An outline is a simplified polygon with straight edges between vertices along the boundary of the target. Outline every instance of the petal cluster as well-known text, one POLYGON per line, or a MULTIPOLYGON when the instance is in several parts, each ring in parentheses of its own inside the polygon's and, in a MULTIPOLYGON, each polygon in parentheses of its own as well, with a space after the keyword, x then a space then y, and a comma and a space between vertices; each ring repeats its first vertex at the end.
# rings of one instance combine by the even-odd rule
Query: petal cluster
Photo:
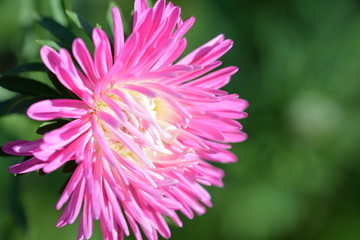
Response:
POLYGON ((73 223, 80 214, 79 239, 90 239, 94 221, 99 219, 104 239, 111 240, 121 239, 132 230, 137 240, 142 239, 141 230, 150 240, 157 239, 159 234, 170 239, 170 231, 164 215, 173 220, 178 226, 182 226, 177 210, 189 218, 205 212, 205 206, 211 207, 210 195, 201 185, 222 187, 223 171, 211 165, 209 161, 228 163, 236 161, 236 156, 228 150, 231 142, 240 142, 246 140, 246 134, 241 131, 242 126, 235 120, 246 117, 244 110, 249 104, 235 94, 230 94, 220 89, 229 82, 232 75, 237 71, 236 66, 213 70, 222 64, 218 59, 230 49, 233 43, 220 35, 179 60, 187 44, 184 36, 194 23, 194 17, 183 21, 180 15, 180 8, 160 0, 151 9, 144 0, 135 0, 133 31, 125 41, 120 14, 117 8, 112 9, 114 28, 113 47, 105 31, 96 28, 93 32, 94 53, 91 54, 82 39, 76 39, 72 46, 72 55, 65 49, 56 51, 49 47, 41 48, 41 59, 67 89, 76 95, 77 99, 59 99, 42 101, 34 104, 27 111, 28 116, 34 120, 47 121, 61 118, 72 119, 62 126, 45 134, 41 139, 34 141, 15 141, 4 145, 4 151, 10 154, 32 157, 9 168, 11 173, 24 173, 41 169, 46 173, 54 171, 71 160, 78 164, 56 206, 58 210, 66 206, 57 224, 58 227, 73 223))

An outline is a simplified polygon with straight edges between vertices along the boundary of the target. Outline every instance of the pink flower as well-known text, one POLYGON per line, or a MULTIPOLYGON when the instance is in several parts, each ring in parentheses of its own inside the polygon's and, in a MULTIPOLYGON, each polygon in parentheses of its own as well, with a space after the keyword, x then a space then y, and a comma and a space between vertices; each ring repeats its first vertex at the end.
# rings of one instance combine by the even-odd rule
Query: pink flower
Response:
POLYGON ((56 206, 59 210, 67 203, 56 227, 74 223, 82 208, 78 239, 90 239, 94 220, 100 220, 104 239, 121 239, 132 230, 137 239, 141 239, 140 227, 148 239, 158 239, 158 232, 165 238, 170 238, 170 231, 163 215, 172 219, 178 226, 183 226, 176 211, 181 211, 187 218, 193 218, 194 214, 203 214, 206 210, 203 205, 211 207, 210 196, 201 185, 222 186, 223 171, 211 165, 208 161, 227 163, 236 162, 236 156, 228 150, 231 146, 227 143, 244 141, 247 135, 241 131, 241 125, 235 120, 246 117, 244 110, 248 104, 245 100, 219 89, 228 83, 232 75, 237 71, 237 67, 228 67, 208 73, 222 64, 217 60, 232 47, 232 40, 225 40, 223 35, 218 36, 175 63, 186 47, 184 35, 196 20, 192 17, 183 22, 180 16, 180 8, 161 0, 157 1, 153 8, 149 8, 145 0, 135 0, 133 31, 125 42, 120 14, 117 8, 112 9, 114 28, 114 43, 113 49, 105 32, 100 29, 93 30, 94 56, 92 57, 81 39, 73 41, 72 53, 81 69, 77 69, 69 52, 63 49, 57 52, 49 47, 41 48, 41 57, 46 66, 54 73, 62 84, 79 98, 47 100, 33 104, 27 111, 28 116, 34 120, 45 121, 61 118, 74 119, 64 126, 46 133, 43 138, 35 141, 15 141, 4 145, 4 151, 10 154, 33 157, 9 168, 11 173, 25 173, 41 169, 49 174, 73 159, 78 164, 56 206))

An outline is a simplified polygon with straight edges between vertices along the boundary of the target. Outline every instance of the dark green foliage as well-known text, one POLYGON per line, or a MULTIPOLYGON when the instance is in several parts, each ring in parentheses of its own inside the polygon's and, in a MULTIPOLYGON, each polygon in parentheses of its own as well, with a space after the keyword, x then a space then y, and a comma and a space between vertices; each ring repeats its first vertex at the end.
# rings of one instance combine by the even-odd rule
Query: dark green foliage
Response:
POLYGON ((5 114, 20 113, 25 113, 28 108, 33 104, 39 101, 43 100, 45 99, 41 97, 25 96, 16 96, 12 98, 1 102, 0 103, 0 116, 7 115, 5 114))
POLYGON ((19 191, 20 185, 20 181, 19 177, 13 177, 12 184, 9 194, 8 193, 9 198, 8 199, 11 212, 13 213, 14 219, 22 231, 27 231, 28 225, 26 214, 23 204, 21 200, 21 191, 19 191))
POLYGON ((74 171, 76 168, 78 164, 73 160, 71 161, 66 162, 66 163, 63 168, 62 172, 65 173, 70 173, 74 172, 74 171))
POLYGON ((2 145, 0 148, 0 157, 6 157, 13 156, 6 153, 2 150, 2 145))
POLYGON ((82 17, 80 16, 76 13, 69 10, 66 10, 66 13, 70 20, 79 28, 84 30, 87 35, 91 38, 92 36, 92 31, 94 27, 89 23, 82 17))
POLYGON ((50 131, 61 127, 70 122, 69 121, 69 120, 60 119, 49 122, 45 122, 37 129, 36 133, 42 135, 50 131))
POLYGON ((60 96, 58 92, 51 88, 47 85, 37 81, 30 79, 22 77, 16 76, 2 76, 4 77, 0 77, 0 86, 8 90, 25 95, 26 96, 38 96, 52 98, 59 98, 60 96))
POLYGON ((45 71, 45 67, 43 63, 39 62, 32 62, 34 63, 29 63, 18 66, 9 70, 4 73, 4 75, 14 75, 22 73, 38 71, 39 72, 41 72, 45 71))
MULTIPOLYGON (((56 42, 52 40, 42 40, 38 39, 37 41, 36 39, 36 43, 40 45, 41 46, 48 46, 56 50, 61 50, 59 49, 63 46, 60 46, 61 44, 60 45, 56 42)), ((66 48, 66 45, 62 45, 65 46, 66 48)))
POLYGON ((70 47, 73 41, 76 37, 72 32, 57 22, 50 18, 46 17, 39 16, 37 20, 37 21, 42 27, 46 29, 53 35, 61 41, 62 43, 66 44, 66 46, 70 47))

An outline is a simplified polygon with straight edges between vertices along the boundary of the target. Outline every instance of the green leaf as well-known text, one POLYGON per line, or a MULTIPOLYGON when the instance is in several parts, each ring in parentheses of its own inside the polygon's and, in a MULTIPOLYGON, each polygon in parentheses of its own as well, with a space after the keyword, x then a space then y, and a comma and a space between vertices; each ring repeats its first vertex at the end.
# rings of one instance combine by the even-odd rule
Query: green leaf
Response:
POLYGON ((15 75, 20 73, 29 72, 40 71, 45 71, 45 67, 43 63, 39 62, 32 62, 34 63, 29 63, 18 66, 9 70, 5 72, 4 71, 4 75, 15 75))
POLYGON ((71 0, 60 0, 61 2, 62 9, 72 9, 71 6, 71 0))
POLYGON ((34 97, 25 97, 20 99, 15 102, 10 106, 9 107, 7 111, 7 114, 16 113, 26 113, 26 110, 33 104, 42 100, 44 100, 44 98, 34 97))
POLYGON ((20 97, 18 96, 1 102, 0 103, 0 116, 5 115, 10 113, 9 110, 12 106, 13 106, 19 101, 25 97, 20 97))
POLYGON ((22 94, 28 96, 39 96, 51 98, 57 98, 61 97, 59 93, 58 92, 47 85, 37 81, 27 78, 16 76, 4 76, 0 77, 0 86, 8 90, 22 94))
POLYGON ((70 122, 68 120, 60 119, 59 119, 54 121, 48 122, 46 122, 42 124, 41 125, 37 130, 36 133, 42 135, 55 129, 57 129, 63 126, 68 123, 70 122))
POLYGON ((164 219, 169 226, 174 227, 178 227, 173 221, 170 217, 166 216, 162 216, 164 217, 164 219))
POLYGON ((94 27, 89 23, 82 17, 77 14, 77 13, 67 10, 66 9, 66 13, 70 20, 79 28, 84 30, 87 35, 91 38, 92 36, 92 32, 94 27))
POLYGON ((63 8, 64 6, 62 2, 58 0, 50 0, 49 3, 50 3, 50 7, 52 12, 53 19, 54 19, 58 22, 64 25, 68 24, 67 19, 65 15, 65 8, 63 8))
POLYGON ((5 157, 9 156, 7 157, 14 156, 9 154, 8 154, 3 151, 2 148, 4 146, 0 146, 0 155, 1 157, 5 157))
MULTIPOLYGON (((71 174, 63 183, 59 189, 58 193, 60 194, 58 195, 61 195, 65 189, 67 185, 71 178, 71 174)), ((66 166, 66 163, 65 164, 66 166)))
POLYGON ((44 100, 44 98, 38 97, 29 97, 21 96, 17 96, 10 99, 0 102, 0 116, 7 115, 5 114, 20 113, 25 113, 28 108, 33 104, 39 101, 44 100))
POLYGON ((66 162, 63 168, 62 172, 65 173, 70 173, 74 172, 76 168, 79 165, 73 160, 71 161, 66 162))
POLYGON ((58 50, 62 47, 59 44, 54 41, 50 40, 36 40, 35 42, 40 45, 43 46, 48 46, 56 50, 58 50))
POLYGON ((62 9, 67 10, 68 9, 72 9, 71 4, 71 0, 61 0, 62 9))
POLYGON ((15 177, 11 183, 11 185, 9 189, 9 193, 6 195, 10 209, 11 213, 12 212, 14 217, 17 224, 18 225, 25 231, 28 229, 28 225, 25 210, 21 200, 20 187, 20 181, 19 177, 15 177))
POLYGON ((40 25, 51 33, 56 37, 62 42, 68 46, 72 46, 71 45, 73 41, 76 37, 72 32, 57 22, 52 19, 47 17, 39 16, 37 20, 37 21, 40 25))
POLYGON ((147 0, 148 4, 148 6, 151 6, 149 7, 154 6, 154 1, 152 0, 147 0))
POLYGON ((22 162, 29 160, 34 157, 32 156, 24 156, 22 160, 22 162))
POLYGON ((110 1, 108 7, 107 12, 106 10, 106 15, 105 17, 107 26, 110 31, 108 32, 112 35, 108 36, 111 38, 109 39, 113 39, 114 32, 113 30, 113 26, 112 11, 112 7, 118 7, 116 3, 114 1, 110 1))

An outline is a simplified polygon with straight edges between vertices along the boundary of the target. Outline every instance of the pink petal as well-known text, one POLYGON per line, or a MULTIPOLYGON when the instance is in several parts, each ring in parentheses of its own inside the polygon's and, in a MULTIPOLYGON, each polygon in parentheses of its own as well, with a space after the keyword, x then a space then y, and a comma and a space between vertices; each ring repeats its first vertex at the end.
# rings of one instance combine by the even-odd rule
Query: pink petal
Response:
POLYGON ((200 108, 203 108, 206 112, 210 112, 222 117, 225 118, 239 119, 247 117, 247 113, 243 112, 246 107, 247 109, 248 103, 248 102, 242 99, 231 99, 232 97, 233 96, 229 95, 225 97, 224 97, 222 101, 220 102, 208 104, 201 104, 200 108))
POLYGON ((136 27, 138 23, 139 17, 147 8, 148 10, 148 5, 146 0, 135 0, 134 5, 134 24, 133 22, 134 27, 132 28, 135 28, 136 27))
POLYGON ((56 75, 61 83, 67 88, 73 92, 90 106, 94 103, 90 94, 90 90, 84 85, 81 78, 80 79, 76 72, 76 75, 67 69, 63 67, 59 66, 57 66, 55 70, 56 71, 56 75))
POLYGON ((45 134, 43 138, 44 142, 39 146, 43 149, 59 149, 65 146, 73 141, 85 132, 90 129, 91 124, 87 118, 81 118, 83 119, 78 119, 71 122, 58 129, 52 131, 45 134))
POLYGON ((154 168, 154 166, 152 162, 150 160, 144 153, 142 149, 126 134, 121 131, 117 131, 113 126, 109 124, 108 126, 116 138, 132 151, 145 165, 151 168, 154 168))
POLYGON ((56 67, 60 66, 62 63, 62 61, 59 54, 54 50, 51 48, 47 46, 45 46, 41 48, 40 53, 42 60, 49 70, 55 74, 56 72, 56 67))
POLYGON ((185 82, 190 81, 216 68, 222 64, 222 62, 218 61, 217 61, 210 64, 200 68, 194 68, 194 71, 188 72, 181 74, 177 77, 167 79, 161 82, 164 84, 169 85, 179 85, 185 82))
POLYGON ((34 157, 30 159, 14 165, 10 167, 9 168, 9 172, 12 173, 17 174, 21 174, 30 172, 35 171, 40 169, 46 165, 46 162, 39 160, 34 157))
POLYGON ((170 86, 166 86, 154 83, 146 82, 145 82, 141 85, 150 88, 151 88, 157 92, 161 94, 165 94, 175 98, 182 98, 182 94, 181 96, 178 92, 173 90, 170 86))
POLYGON ((79 64, 81 68, 91 83, 92 81, 93 85, 99 77, 95 69, 95 65, 93 60, 83 40, 81 39, 76 39, 73 43, 72 50, 75 58, 79 64))
POLYGON ((79 100, 67 99, 56 99, 54 100, 46 100, 38 102, 30 106, 30 107, 27 111, 27 115, 31 118, 35 120, 42 121, 51 120, 57 118, 79 118, 88 113, 90 109, 89 109, 85 103, 79 100))
POLYGON ((228 143, 237 142, 241 142, 246 140, 247 138, 247 134, 243 132, 223 132, 223 134, 225 137, 224 142, 230 142, 228 143))
POLYGON ((105 180, 105 184, 104 184, 108 199, 114 211, 114 216, 117 222, 126 235, 129 235, 129 231, 128 226, 126 222, 125 218, 123 214, 118 201, 115 195, 107 182, 105 180))
POLYGON ((105 122, 111 126, 116 129, 117 128, 121 126, 121 122, 115 117, 111 114, 107 112, 99 110, 96 113, 96 115, 100 118, 98 119, 104 122, 105 122))
POLYGON ((234 67, 227 67, 208 74, 205 76, 190 82, 184 84, 184 85, 194 87, 202 87, 214 89, 219 89, 227 84, 230 80, 231 75, 235 74, 238 70, 238 68, 234 67))
MULTIPOLYGON (((43 168, 44 172, 48 173, 53 171, 59 168, 64 165, 67 161, 74 159, 77 152, 81 146, 81 145, 88 136, 84 134, 68 145, 63 149, 57 151, 53 154, 50 156, 50 160, 48 164, 43 168)), ((87 154, 90 151, 86 151, 87 154)), ((84 159, 80 159, 78 162, 84 159)))
POLYGON ((171 47, 170 49, 167 49, 167 53, 163 55, 151 69, 153 71, 158 69, 159 68, 166 67, 170 64, 172 64, 175 60, 179 58, 182 53, 183 53, 185 49, 187 44, 186 39, 182 39, 178 41, 174 41, 174 43, 171 47))
POLYGON ((40 50, 41 57, 44 63, 52 72, 56 74, 60 82, 67 88, 72 91, 80 97, 88 101, 89 95, 90 90, 86 87, 90 85, 88 83, 84 84, 83 79, 85 79, 84 77, 80 77, 79 74, 81 74, 75 67, 69 54, 65 49, 60 49, 59 53, 58 53, 49 47, 45 46, 40 50))
POLYGON ((225 139, 224 135, 217 129, 215 127, 211 128, 201 128, 201 126, 196 127, 196 126, 193 125, 188 127, 189 131, 190 131, 199 136, 210 140, 219 141, 224 141, 225 139))
POLYGON ((85 239, 90 239, 91 235, 92 235, 93 225, 93 220, 91 214, 91 203, 89 199, 90 198, 85 198, 83 210, 82 221, 82 227, 84 234, 85 239))
POLYGON ((82 204, 84 196, 85 185, 85 181, 83 179, 76 188, 66 208, 63 213, 58 222, 57 227, 62 226, 64 222, 68 224, 72 224, 76 219, 81 209, 82 204))
POLYGON ((116 59, 119 55, 120 51, 124 44, 124 31, 123 27, 120 13, 118 9, 119 8, 113 7, 112 9, 112 13, 114 32, 114 59, 116 59))
POLYGON ((63 206, 68 200, 73 192, 77 187, 80 183, 80 182, 83 178, 83 171, 82 164, 84 163, 80 163, 75 170, 66 186, 59 199, 56 205, 56 209, 58 210, 62 208, 63 206))
POLYGON ((224 37, 224 35, 220 34, 220 35, 206 43, 197 49, 193 51, 187 55, 182 59, 177 63, 179 64, 195 64, 195 62, 208 54, 213 48, 217 46, 223 41, 224 37))
POLYGON ((209 64, 217 60, 222 56, 229 50, 231 49, 233 45, 233 41, 231 40, 224 40, 224 41, 219 44, 220 45, 213 47, 206 55, 205 53, 202 57, 199 53, 199 56, 197 56, 197 61, 193 63, 195 64, 205 64, 203 65, 209 64))
POLYGON ((116 60, 115 64, 114 65, 121 63, 124 65, 123 70, 123 71, 127 70, 128 66, 131 66, 131 59, 134 58, 134 51, 136 51, 138 47, 137 48, 139 41, 139 36, 137 32, 136 32, 132 34, 131 34, 126 41, 124 47, 121 49, 120 54, 116 60))
POLYGON ((42 139, 38 139, 40 140, 32 141, 28 141, 20 140, 14 141, 4 144, 2 148, 5 153, 13 155, 22 156, 32 156, 35 149, 39 147, 42 142, 42 139))
POLYGON ((173 37, 178 39, 182 38, 193 25, 196 19, 193 17, 191 17, 188 19, 183 23, 179 25, 177 29, 173 35, 173 37))
POLYGON ((150 89, 145 87, 143 87, 140 85, 139 85, 126 84, 122 86, 123 88, 132 90, 142 94, 151 98, 155 98, 156 97, 156 93, 150 89))
POLYGON ((223 163, 233 163, 237 161, 237 156, 233 153, 227 150, 223 150, 222 152, 211 154, 199 152, 200 156, 205 159, 211 161, 223 163))
POLYGON ((95 46, 95 52, 94 57, 95 61, 95 65, 98 75, 98 76, 102 77, 108 72, 112 65, 113 61, 110 44, 110 42, 106 34, 103 30, 96 28, 93 31, 93 36, 92 34, 94 44, 95 46))

